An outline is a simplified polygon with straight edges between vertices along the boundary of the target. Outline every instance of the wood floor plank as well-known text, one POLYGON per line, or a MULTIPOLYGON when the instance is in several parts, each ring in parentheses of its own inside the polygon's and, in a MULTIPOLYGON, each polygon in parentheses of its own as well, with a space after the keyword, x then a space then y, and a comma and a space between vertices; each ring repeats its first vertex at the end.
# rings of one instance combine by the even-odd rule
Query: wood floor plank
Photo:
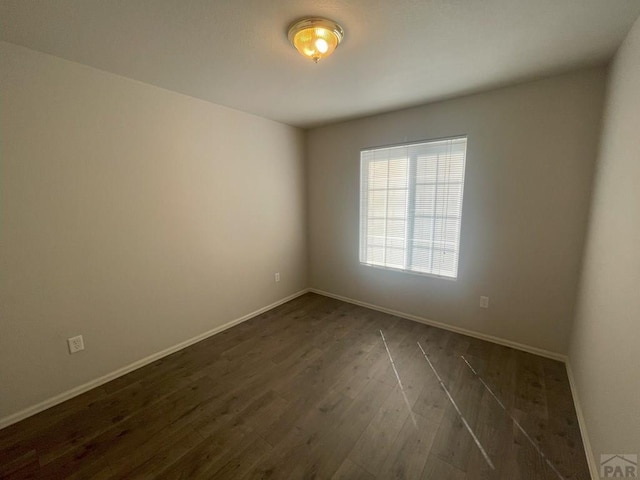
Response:
POLYGON ((159 438, 154 436, 164 428, 175 420, 187 409, 212 395, 213 380, 204 377, 190 386, 182 389, 154 405, 153 408, 138 410, 126 420, 117 423, 111 428, 85 442, 75 445, 71 445, 63 454, 48 462, 41 465, 41 476, 55 478, 55 472, 65 471, 64 477, 69 476, 69 472, 89 470, 94 472, 94 465, 101 465, 105 459, 131 455, 131 450, 151 438, 158 442, 159 438))
POLYGON ((290 408, 279 417, 273 421, 269 428, 269 432, 265 438, 269 444, 276 446, 294 429, 313 433, 318 431, 324 426, 336 421, 340 414, 348 408, 350 400, 339 392, 330 390, 320 395, 315 392, 301 396, 290 403, 290 408))
POLYGON ((455 468, 438 457, 433 455, 429 455, 426 462, 422 475, 421 480, 441 480, 445 479, 450 480, 475 480, 478 478, 475 473, 469 478, 466 473, 455 468))
POLYGON ((110 463, 112 475, 112 479, 147 480, 162 478, 164 471, 177 462, 204 440, 200 434, 191 430, 191 426, 167 432, 160 432, 161 442, 148 442, 140 446, 132 453, 117 460, 111 459, 110 463))
POLYGON ((37 478, 40 468, 37 453, 35 449, 31 449, 20 455, 0 464, 0 478, 11 478, 18 479, 37 478))
POLYGON ((178 479, 185 479, 206 478, 207 472, 215 466, 221 467, 228 461, 232 454, 240 449, 248 435, 250 435, 250 429, 243 425, 232 425, 226 429, 214 435, 206 437, 193 448, 185 455, 181 457, 161 474, 162 478, 167 480, 178 479))
POLYGON ((436 414, 431 418, 426 418, 419 415, 415 415, 406 419, 402 429, 391 446, 385 462, 377 474, 379 479, 399 480, 418 479, 422 475, 432 443, 441 420, 436 414), (416 424, 412 423, 415 418, 416 424))
POLYGON ((349 459, 346 459, 340 467, 332 477, 331 476, 332 480, 375 480, 375 476, 367 472, 349 459))
POLYGON ((318 432, 310 433, 298 427, 292 426, 273 448, 270 455, 262 457, 250 471, 243 476, 243 480, 270 479, 274 479, 289 478, 293 470, 300 464, 304 464, 311 456, 311 449, 313 444, 319 436, 318 432))
POLYGON ((487 480, 498 478, 503 468, 505 445, 513 442, 513 423, 505 412, 488 392, 484 391, 478 406, 478 413, 474 431, 494 466, 495 470, 490 468, 480 450, 475 448, 470 451, 465 470, 469 477, 475 480, 487 480))
POLYGON ((479 411, 480 401, 485 392, 484 387, 464 365, 460 359, 453 356, 439 363, 438 374, 447 377, 449 384, 445 384, 466 422, 466 426, 456 409, 451 402, 446 407, 441 423, 436 434, 431 452, 447 463, 462 471, 467 471, 467 464, 472 451, 479 448, 467 427, 468 426, 477 438, 477 422, 479 411), (456 377, 444 369, 456 370, 456 377))
POLYGON ((212 462, 206 470, 200 475, 190 478, 212 479, 210 478, 231 479, 236 479, 241 478, 253 469, 254 465, 262 458, 268 455, 273 448, 257 435, 251 435, 243 441, 241 446, 238 446, 238 451, 224 457, 219 458, 216 462, 212 462))
POLYGON ((385 402, 391 393, 392 388, 375 380, 371 380, 354 400, 348 399, 348 408, 337 417, 335 421, 331 423, 329 428, 325 428, 319 439, 312 448, 313 462, 294 471, 299 473, 300 478, 308 478, 314 476, 321 478, 330 478, 338 469, 373 418, 378 410, 385 402))
POLYGON ((375 476, 380 470, 385 461, 390 449, 405 423, 409 417, 409 413, 407 409, 399 387, 395 387, 360 437, 349 454, 350 459, 375 476))

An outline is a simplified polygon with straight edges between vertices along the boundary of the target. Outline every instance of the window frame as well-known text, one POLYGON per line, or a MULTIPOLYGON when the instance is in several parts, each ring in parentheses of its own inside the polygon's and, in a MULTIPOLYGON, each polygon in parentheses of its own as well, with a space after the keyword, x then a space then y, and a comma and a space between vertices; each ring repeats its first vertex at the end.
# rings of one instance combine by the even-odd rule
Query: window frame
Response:
MULTIPOLYGON (((462 238, 462 221, 464 205, 464 198, 466 177, 467 157, 469 142, 469 134, 457 135, 377 146, 360 148, 359 177, 359 223, 358 250, 359 264, 365 267, 420 276, 447 280, 455 282, 459 279, 462 238), (457 235, 457 255, 455 276, 443 275, 430 272, 423 272, 415 270, 371 263, 363 261, 363 236, 367 236, 363 229, 363 211, 364 207, 363 196, 363 163, 367 160, 363 159, 363 152, 412 146, 440 142, 460 140, 465 139, 464 159, 461 182, 460 209, 460 216, 457 235)), ((418 183, 416 179, 416 158, 412 159, 413 155, 408 158, 407 177, 407 222, 406 230, 411 230, 411 236, 407 233, 404 244, 404 248, 408 257, 403 265, 411 265, 412 245, 415 240, 413 236, 413 230, 415 226, 415 196, 418 183), (408 211, 412 211, 411 216, 408 211)))

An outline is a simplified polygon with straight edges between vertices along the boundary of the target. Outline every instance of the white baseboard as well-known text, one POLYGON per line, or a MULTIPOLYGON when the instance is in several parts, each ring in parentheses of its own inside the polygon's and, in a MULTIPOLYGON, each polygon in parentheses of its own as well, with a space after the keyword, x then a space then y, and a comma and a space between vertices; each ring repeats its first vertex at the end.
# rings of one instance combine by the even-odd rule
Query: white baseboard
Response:
POLYGON ((421 317, 401 312, 316 289, 308 288, 291 295, 262 308, 173 346, 151 355, 110 373, 67 391, 13 414, 0 419, 0 429, 4 428, 99 386, 178 351, 263 313, 306 293, 311 292, 411 320, 498 344, 510 347, 563 362, 566 366, 569 381, 586 455, 592 479, 598 479, 598 469, 587 433, 583 412, 578 397, 570 364, 566 356, 561 354, 530 346, 493 336, 438 322, 421 317))
POLYGON ((81 394, 162 358, 192 345, 207 338, 241 323, 302 295, 310 291, 309 289, 304 289, 264 307, 182 342, 130 364, 124 367, 50 398, 42 402, 0 419, 0 429, 8 426, 81 394))
POLYGON ((322 295, 389 314, 435 327, 469 336, 494 343, 548 358, 566 363, 567 357, 563 354, 542 349, 498 337, 435 321, 426 318, 394 310, 331 293, 312 288, 309 291, 322 295))
POLYGON ((592 479, 596 480, 600 478, 598 464, 595 459, 587 431, 586 423, 583 411, 580 403, 573 373, 570 361, 568 358, 565 363, 575 409, 587 461, 592 479))

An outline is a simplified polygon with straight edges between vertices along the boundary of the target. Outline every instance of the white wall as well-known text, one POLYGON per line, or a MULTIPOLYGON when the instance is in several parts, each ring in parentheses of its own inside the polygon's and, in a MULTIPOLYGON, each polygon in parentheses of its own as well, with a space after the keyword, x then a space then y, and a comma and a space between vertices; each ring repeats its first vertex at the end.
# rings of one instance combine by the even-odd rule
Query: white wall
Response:
POLYGON ((594 68, 494 91, 310 130, 307 135, 310 238, 310 286, 349 298, 561 354, 566 353, 575 300, 598 139, 605 82, 605 68, 594 68), (358 264, 359 198, 359 149, 367 147, 458 135, 468 134, 468 146, 458 281, 452 281, 377 269, 358 264), (479 309, 479 295, 490 296, 490 309, 479 309))
POLYGON ((304 140, 302 131, 278 123, 181 95, 6 43, 0 43, 1 98, 0 419, 272 303, 306 287, 306 254, 304 140), (67 352, 66 337, 83 334, 87 350, 71 357, 67 352), (282 282, 274 283, 275 271, 280 271, 282 282))
POLYGON ((600 454, 617 453, 640 453, 640 178, 640 20, 638 20, 620 49, 612 65, 606 103, 601 149, 598 162, 591 217, 585 252, 583 272, 576 318, 572 333, 569 360, 571 365, 595 460, 599 461, 600 454))

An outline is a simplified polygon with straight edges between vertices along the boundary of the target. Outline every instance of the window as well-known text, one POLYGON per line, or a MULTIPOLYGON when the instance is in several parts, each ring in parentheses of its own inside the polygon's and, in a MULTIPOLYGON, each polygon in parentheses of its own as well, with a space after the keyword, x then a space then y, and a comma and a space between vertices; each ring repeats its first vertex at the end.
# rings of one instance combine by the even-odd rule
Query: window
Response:
POLYGON ((467 137, 458 137, 449 139, 370 149, 361 151, 360 250, 360 263, 451 278, 457 278, 467 137))

